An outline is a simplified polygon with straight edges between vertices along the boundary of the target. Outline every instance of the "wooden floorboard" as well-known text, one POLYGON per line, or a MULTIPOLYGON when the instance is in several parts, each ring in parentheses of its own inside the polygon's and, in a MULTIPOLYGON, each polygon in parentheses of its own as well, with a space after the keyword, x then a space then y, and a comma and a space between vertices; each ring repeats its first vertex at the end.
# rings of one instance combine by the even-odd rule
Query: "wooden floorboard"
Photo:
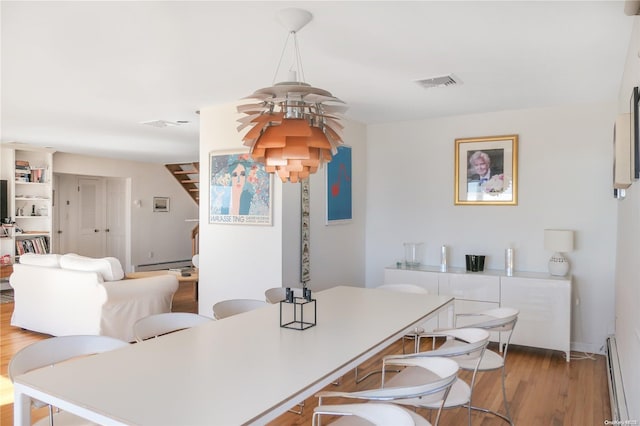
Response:
MULTIPOLYGON (((515 423, 522 426, 537 425, 601 425, 610 418, 610 409, 604 356, 596 355, 591 359, 573 360, 566 364, 563 353, 552 351, 516 346, 511 346, 508 357, 506 387, 515 423)), ((13 354, 23 347, 49 336, 23 330, 10 326, 10 317, 13 310, 13 303, 0 304, 0 425, 11 425, 13 421, 13 390, 7 375, 7 366, 13 354)), ((503 412, 500 375, 496 372, 480 373, 474 393, 474 405, 503 412)), ((311 425, 312 408, 317 405, 316 398, 310 398, 305 401, 303 415, 286 413, 270 423, 269 426, 311 425)), ((197 303, 193 298, 193 287, 186 283, 181 285, 174 298, 173 310, 181 312, 197 312, 197 303)), ((330 390, 353 390, 370 388, 379 386, 380 375, 375 375, 357 385, 354 380, 354 373, 350 372, 341 379, 339 386, 329 385, 330 390)), ((452 409, 444 412, 440 425, 466 425, 466 410, 452 409)), ((363 364, 360 369, 361 373, 378 368, 381 355, 391 353, 401 353, 401 343, 397 342, 386 350, 363 364)), ((493 416, 480 413, 472 413, 473 426, 505 425, 506 423, 493 416)), ((34 419, 46 416, 45 408, 33 414, 34 419)), ((425 410, 417 410, 428 419, 430 413, 425 410)), ((462 378, 468 378, 468 373, 462 373, 462 378)), ((583 354, 574 354, 579 358, 583 354)))

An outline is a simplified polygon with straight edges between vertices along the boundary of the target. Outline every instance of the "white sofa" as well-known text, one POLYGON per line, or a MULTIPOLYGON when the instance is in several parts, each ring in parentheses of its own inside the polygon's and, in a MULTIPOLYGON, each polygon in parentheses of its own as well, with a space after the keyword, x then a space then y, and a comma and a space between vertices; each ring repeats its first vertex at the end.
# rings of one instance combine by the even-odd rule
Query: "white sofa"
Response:
POLYGON ((125 279, 118 260, 113 258, 92 259, 71 254, 65 255, 26 255, 21 256, 20 263, 14 265, 10 283, 14 290, 15 304, 10 325, 55 336, 82 334, 111 336, 127 341, 134 341, 133 325, 138 319, 152 314, 170 312, 173 296, 178 288, 177 276, 170 274, 134 279, 125 279))

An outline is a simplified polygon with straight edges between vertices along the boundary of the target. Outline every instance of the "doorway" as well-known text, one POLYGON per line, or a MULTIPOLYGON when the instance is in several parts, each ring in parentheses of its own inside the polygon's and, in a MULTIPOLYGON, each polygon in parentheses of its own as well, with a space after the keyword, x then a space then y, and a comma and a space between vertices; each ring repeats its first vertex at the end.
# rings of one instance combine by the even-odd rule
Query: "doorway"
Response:
POLYGON ((54 183, 55 196, 54 215, 54 230, 56 234, 54 250, 58 253, 76 253, 80 255, 91 257, 117 257, 123 266, 127 265, 126 234, 126 207, 127 179, 96 176, 57 174, 54 183))

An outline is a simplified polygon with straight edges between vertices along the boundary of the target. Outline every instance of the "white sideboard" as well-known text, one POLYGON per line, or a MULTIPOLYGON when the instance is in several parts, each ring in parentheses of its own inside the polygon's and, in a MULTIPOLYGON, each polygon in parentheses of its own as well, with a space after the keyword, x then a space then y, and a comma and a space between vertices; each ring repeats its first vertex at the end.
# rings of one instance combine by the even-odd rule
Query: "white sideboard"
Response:
MULTIPOLYGON (((441 272, 439 267, 422 265, 416 268, 390 267, 384 269, 384 284, 405 283, 420 285, 433 294, 455 296, 455 313, 467 313, 504 306, 519 309, 518 321, 510 342, 514 344, 563 351, 568 362, 570 358, 571 300, 571 277, 555 277, 546 273, 516 272, 510 277, 500 270, 487 270, 480 272, 469 272, 461 268, 450 268, 445 272, 441 272)), ((452 326, 450 318, 442 316, 425 324, 425 328, 430 329, 452 326)), ((463 322, 458 322, 457 326, 464 326, 463 322)))

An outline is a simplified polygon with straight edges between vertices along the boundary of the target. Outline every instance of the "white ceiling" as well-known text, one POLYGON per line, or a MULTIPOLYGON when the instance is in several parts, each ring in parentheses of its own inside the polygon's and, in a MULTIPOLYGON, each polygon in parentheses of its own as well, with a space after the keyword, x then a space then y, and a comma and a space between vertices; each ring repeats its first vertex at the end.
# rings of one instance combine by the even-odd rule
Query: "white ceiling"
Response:
MULTIPOLYGON (((198 117, 194 111, 209 105, 231 103, 272 83, 288 31, 276 19, 278 10, 288 7, 302 7, 314 14, 314 20, 297 34, 307 83, 330 91, 350 105, 346 117, 366 124, 504 110, 616 100, 634 18, 624 15, 623 1, 337 1, 297 2, 265 1, 251 2, 239 1, 42 2, 1 1, 2 45, 1 142, 17 141, 75 153, 158 162, 194 161, 198 158, 198 117), (454 73, 463 82, 459 86, 426 90, 416 84, 415 80, 454 73), (187 120, 191 123, 177 128, 157 128, 138 124, 150 120, 187 120)), ((284 73, 275 80, 286 80, 284 73)))

